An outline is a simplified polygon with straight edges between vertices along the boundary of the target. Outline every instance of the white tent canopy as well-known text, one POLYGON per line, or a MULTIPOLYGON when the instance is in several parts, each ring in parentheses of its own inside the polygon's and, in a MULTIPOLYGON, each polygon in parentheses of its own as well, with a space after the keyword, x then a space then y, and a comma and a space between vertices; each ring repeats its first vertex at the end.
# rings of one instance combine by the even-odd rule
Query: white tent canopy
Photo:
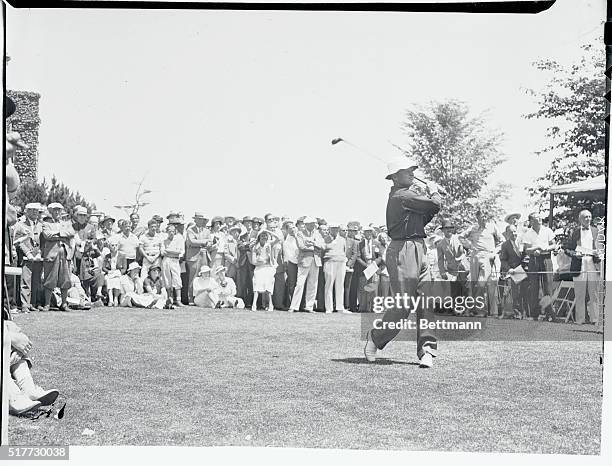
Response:
POLYGON ((550 188, 550 194, 584 193, 596 191, 604 191, 606 187, 605 179, 605 175, 601 175, 596 177, 563 185, 555 186, 550 188))

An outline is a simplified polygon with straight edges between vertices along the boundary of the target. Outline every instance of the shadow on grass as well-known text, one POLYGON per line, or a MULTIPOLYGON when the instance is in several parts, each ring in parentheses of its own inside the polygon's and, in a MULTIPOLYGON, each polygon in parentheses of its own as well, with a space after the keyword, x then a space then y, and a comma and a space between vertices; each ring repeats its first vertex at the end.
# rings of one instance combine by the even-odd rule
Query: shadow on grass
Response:
POLYGON ((377 358, 375 362, 370 362, 365 359, 365 357, 361 358, 353 357, 351 358, 331 359, 332 362, 339 362, 351 364, 356 364, 379 365, 392 365, 396 364, 403 365, 414 365, 418 366, 420 363, 412 362, 400 361, 391 359, 383 358, 377 358))
POLYGON ((588 329, 582 330, 584 329, 573 329, 572 332, 576 333, 580 333, 597 334, 603 335, 603 333, 601 330, 597 330, 593 329, 592 330, 588 329))

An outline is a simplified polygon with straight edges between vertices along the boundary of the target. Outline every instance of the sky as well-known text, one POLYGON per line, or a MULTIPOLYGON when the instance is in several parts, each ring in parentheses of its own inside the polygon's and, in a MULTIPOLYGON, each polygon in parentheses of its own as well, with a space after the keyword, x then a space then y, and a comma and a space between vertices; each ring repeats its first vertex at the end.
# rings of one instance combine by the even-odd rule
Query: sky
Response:
POLYGON ((383 223, 389 182, 384 179, 386 165, 345 144, 330 145, 331 138, 342 137, 387 161, 398 154, 388 141, 404 146, 409 142, 400 129, 405 110, 412 105, 453 98, 467 102, 475 115, 487 110, 487 127, 505 132, 501 149, 508 160, 490 175, 489 182, 505 181, 512 184, 511 199, 504 204, 507 211, 527 212, 532 206, 524 188, 546 172, 550 159, 533 155, 548 143, 545 134, 546 122, 527 120, 523 116, 538 107, 524 89, 541 89, 550 77, 534 68, 533 61, 545 58, 571 64, 581 57, 580 44, 595 42, 603 30, 605 0, 559 0, 549 11, 536 15, 490 15, 399 13, 85 10, 15 10, 7 5, 7 88, 40 92, 39 178, 55 176, 108 213, 121 215, 112 205, 132 202, 140 179, 151 192, 140 215, 145 218, 179 209, 188 218, 197 210, 209 215, 263 216, 267 212, 293 217, 312 215, 340 222, 383 223))

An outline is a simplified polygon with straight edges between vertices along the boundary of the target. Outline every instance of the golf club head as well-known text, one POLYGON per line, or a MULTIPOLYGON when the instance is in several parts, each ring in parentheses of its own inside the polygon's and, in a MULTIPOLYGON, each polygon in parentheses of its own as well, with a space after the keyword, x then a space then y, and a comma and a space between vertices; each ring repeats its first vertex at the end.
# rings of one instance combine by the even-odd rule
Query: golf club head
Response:
POLYGON ((343 141, 343 139, 341 138, 334 138, 333 140, 332 138, 331 144, 334 145, 338 143, 343 141))

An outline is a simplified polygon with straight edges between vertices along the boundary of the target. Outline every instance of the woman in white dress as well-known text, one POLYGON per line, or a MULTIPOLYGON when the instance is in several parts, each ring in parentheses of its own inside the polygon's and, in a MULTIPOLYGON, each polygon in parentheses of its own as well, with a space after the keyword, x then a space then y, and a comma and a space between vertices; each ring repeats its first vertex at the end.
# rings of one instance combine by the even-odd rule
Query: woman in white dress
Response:
POLYGON ((276 263, 272 250, 272 245, 280 240, 277 237, 271 234, 266 230, 261 230, 257 235, 257 241, 252 250, 252 264, 255 266, 253 278, 253 289, 254 293, 253 302, 251 310, 255 312, 258 295, 262 292, 263 298, 262 303, 265 308, 267 302, 267 311, 273 311, 274 309, 271 297, 274 287, 276 263))
POLYGON ((118 245, 116 241, 110 241, 109 244, 110 253, 104 257, 102 269, 105 274, 105 281, 108 294, 108 306, 119 306, 119 295, 121 291, 121 278, 125 263, 125 262, 118 253, 118 245))

